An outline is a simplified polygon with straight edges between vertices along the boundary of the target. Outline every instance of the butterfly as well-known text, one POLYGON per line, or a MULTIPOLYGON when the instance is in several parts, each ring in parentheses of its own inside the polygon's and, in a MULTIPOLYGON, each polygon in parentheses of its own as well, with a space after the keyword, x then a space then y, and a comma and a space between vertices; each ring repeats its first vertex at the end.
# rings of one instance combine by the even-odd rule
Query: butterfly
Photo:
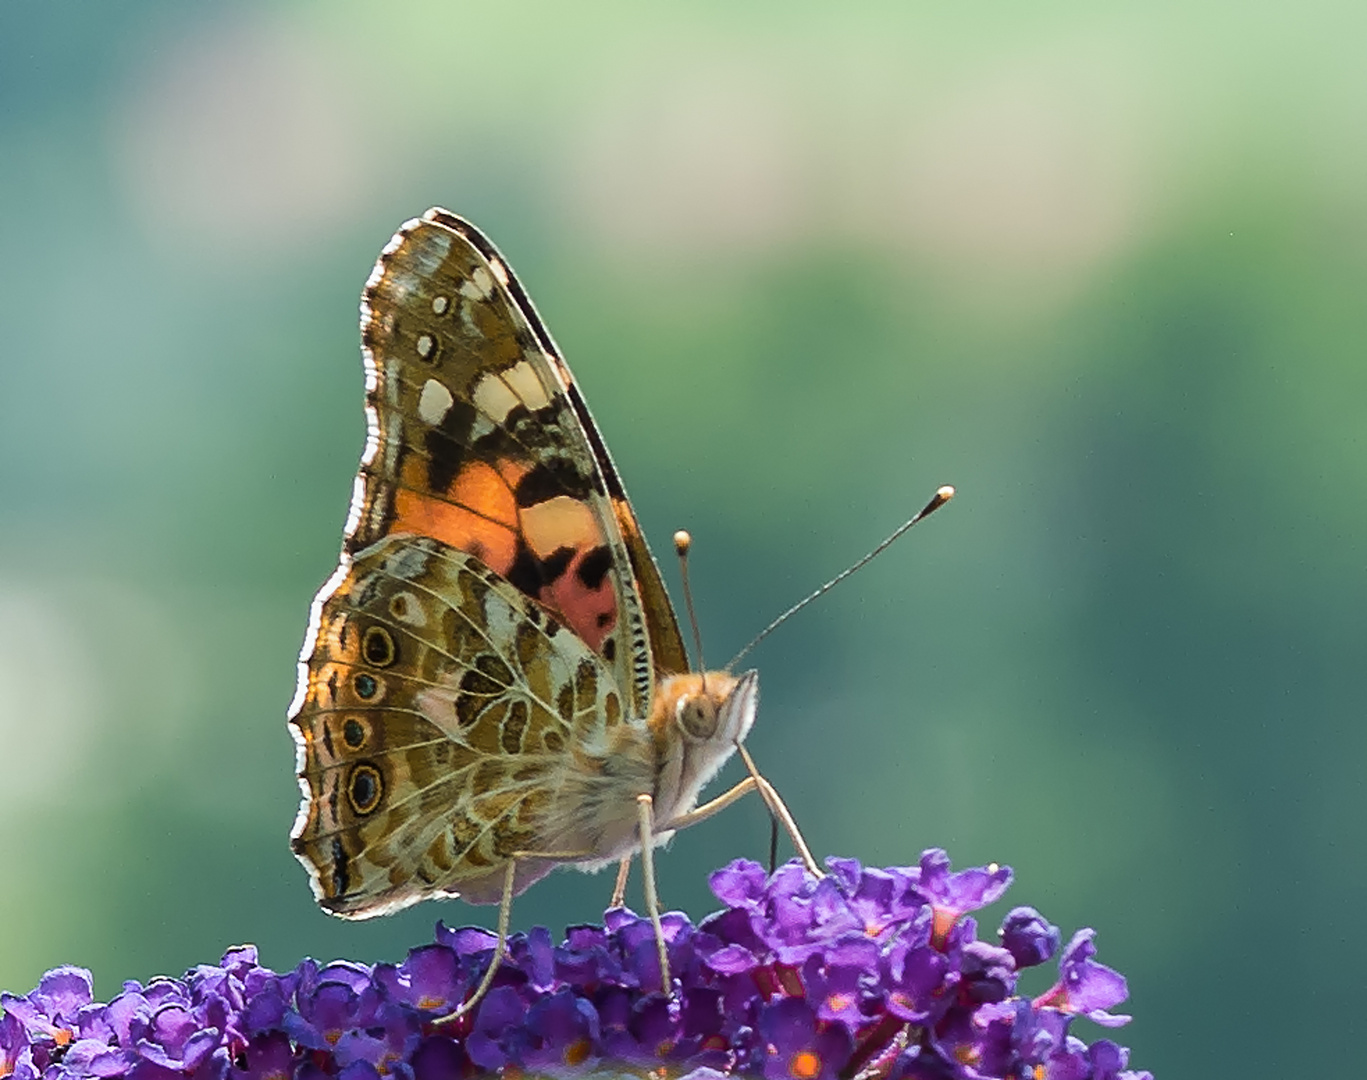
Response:
POLYGON ((620 891, 630 856, 641 853, 649 908, 658 925, 650 848, 753 788, 773 807, 782 802, 745 757, 753 776, 701 809, 699 793, 750 732, 759 698, 757 673, 691 672, 676 615, 621 480, 573 377, 507 262, 474 225, 442 209, 403 224, 383 250, 361 296, 367 435, 337 568, 314 599, 290 714, 302 800, 290 841, 324 910, 351 920, 383 915, 431 897, 458 896, 476 904, 500 902, 500 947, 512 898, 562 863, 592 870, 618 862, 620 891))

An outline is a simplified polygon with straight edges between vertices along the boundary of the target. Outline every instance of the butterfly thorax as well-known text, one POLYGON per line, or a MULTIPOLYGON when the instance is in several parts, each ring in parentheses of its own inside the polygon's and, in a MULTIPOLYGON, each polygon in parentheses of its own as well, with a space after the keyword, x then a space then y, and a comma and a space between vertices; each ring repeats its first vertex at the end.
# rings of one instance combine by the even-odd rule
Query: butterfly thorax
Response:
POLYGON ((553 810, 545 816, 557 826, 551 842, 559 850, 584 852, 575 862, 588 870, 604 866, 639 848, 637 802, 639 795, 651 795, 658 843, 668 839, 667 823, 694 808, 701 790, 735 750, 737 742, 749 732, 757 701, 757 674, 752 672, 738 678, 724 671, 663 677, 657 682, 650 715, 644 724, 630 720, 611 729, 603 741, 587 740, 574 748, 571 761, 555 790, 553 810))

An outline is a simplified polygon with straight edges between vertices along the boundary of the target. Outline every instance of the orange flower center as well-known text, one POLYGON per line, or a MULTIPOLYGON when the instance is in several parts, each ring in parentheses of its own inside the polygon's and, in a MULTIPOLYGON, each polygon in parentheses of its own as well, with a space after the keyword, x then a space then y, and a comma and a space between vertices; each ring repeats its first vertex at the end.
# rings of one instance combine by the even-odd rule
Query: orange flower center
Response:
POLYGON ((582 1064, 590 1055, 592 1044, 587 1038, 581 1038, 568 1045, 561 1056, 565 1064, 572 1067, 582 1064))
POLYGON ((789 1074, 797 1080, 812 1080, 820 1074, 821 1068, 821 1059, 816 1053, 810 1050, 803 1050, 794 1054, 789 1064, 789 1074))
POLYGON ((933 905, 933 918, 931 936, 932 945, 938 949, 943 950, 947 942, 948 936, 959 916, 960 912, 952 908, 933 905))

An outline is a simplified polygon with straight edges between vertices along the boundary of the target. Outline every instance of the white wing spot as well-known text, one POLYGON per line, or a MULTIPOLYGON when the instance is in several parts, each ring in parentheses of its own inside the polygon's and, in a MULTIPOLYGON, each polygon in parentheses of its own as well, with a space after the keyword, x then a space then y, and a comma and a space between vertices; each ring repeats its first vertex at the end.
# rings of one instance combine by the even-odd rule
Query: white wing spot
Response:
POLYGON ((477 409, 488 416, 496 423, 502 423, 514 407, 520 403, 520 399, 497 374, 485 374, 474 387, 473 399, 477 409))
POLYGON ((525 360, 502 372, 502 377, 526 406, 533 411, 543 408, 549 404, 549 397, 544 386, 530 363, 525 360))
POLYGON ((490 262, 490 268, 494 276, 500 284, 506 287, 509 282, 509 277, 506 269, 498 259, 492 259, 490 262))
POLYGON ((445 296, 438 295, 432 300, 432 309, 435 314, 439 316, 444 315, 448 309, 449 305, 449 299, 445 296))
POLYGON ((418 404, 418 412, 421 420, 431 426, 436 426, 442 422, 453 404, 453 396, 449 389, 436 379, 428 379, 421 392, 418 404))
POLYGON ((469 279, 461 284, 459 291, 469 299, 482 301, 487 299, 493 290, 493 279, 488 271, 481 267, 477 267, 469 279))
POLYGON ((428 359, 432 353, 435 345, 435 341, 431 335, 424 333, 419 336, 416 341, 416 349, 420 357, 424 359, 428 359))

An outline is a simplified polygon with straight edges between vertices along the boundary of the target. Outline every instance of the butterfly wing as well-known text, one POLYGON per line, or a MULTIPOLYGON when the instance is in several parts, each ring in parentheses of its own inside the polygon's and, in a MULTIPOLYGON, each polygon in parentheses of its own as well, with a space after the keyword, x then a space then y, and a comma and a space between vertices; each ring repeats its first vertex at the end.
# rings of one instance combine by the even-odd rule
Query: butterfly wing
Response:
POLYGON ((561 620, 607 662, 629 697, 634 716, 646 716, 656 675, 687 670, 686 657, 672 607, 604 443, 558 349, 502 256, 472 224, 436 208, 404 225, 385 249, 362 295, 362 337, 367 363, 367 408, 370 430, 344 547, 353 553, 394 532, 431 536, 478 557, 561 620))
MULTIPOLYGON (((639 782, 605 767, 613 738, 640 739, 657 675, 687 668, 674 613, 619 479, 569 371, 504 260, 478 230, 442 210, 405 224, 384 251, 362 295, 368 433, 338 569, 315 600, 291 722, 297 740, 303 801, 291 840, 324 908, 351 918, 382 914, 430 896, 457 893, 477 902, 494 900, 509 853, 597 843, 601 833, 568 819, 574 810, 612 799, 611 784, 639 782)), ((519 863, 518 890, 549 871, 553 861, 519 863)))
MULTIPOLYGON (((308 658, 304 704, 294 718, 306 794, 292 843, 310 871, 320 904, 337 914, 358 918, 387 913, 433 895, 463 895, 476 902, 496 901, 506 858, 517 851, 548 850, 561 842, 555 804, 573 746, 601 747, 626 721, 620 693, 589 647, 478 559, 434 540, 392 535, 357 555, 320 606, 308 658)), ((519 867, 518 891, 549 871, 554 862, 529 861, 519 867)))

